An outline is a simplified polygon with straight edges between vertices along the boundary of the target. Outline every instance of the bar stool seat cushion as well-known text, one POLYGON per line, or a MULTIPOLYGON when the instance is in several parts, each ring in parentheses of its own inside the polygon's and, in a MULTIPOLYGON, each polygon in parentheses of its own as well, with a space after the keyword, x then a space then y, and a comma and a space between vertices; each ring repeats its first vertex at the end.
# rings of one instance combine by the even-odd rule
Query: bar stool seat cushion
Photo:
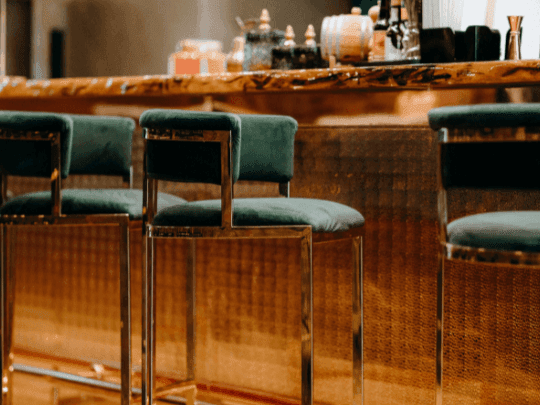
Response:
MULTIPOLYGON (((66 215, 115 214, 127 213, 132 220, 142 219, 142 201, 143 195, 142 190, 124 189, 65 189, 62 193, 62 213, 66 215)), ((16 197, 6 202, 0 209, 0 215, 51 215, 51 192, 44 191, 26 194, 16 197)), ((186 203, 184 199, 164 193, 158 193, 158 207, 168 207, 186 203)))
MULTIPOLYGON (((341 232, 364 225, 365 220, 361 214, 353 208, 334 202, 314 199, 292 198, 249 198, 247 199, 234 199, 233 222, 234 226, 253 226, 312 225, 312 232, 341 232)), ((157 226, 183 226, 187 227, 208 226, 221 227, 221 200, 205 200, 191 202, 177 206, 161 209, 154 219, 153 224, 157 226)))
POLYGON ((448 239, 450 243, 470 247, 509 251, 540 252, 540 211, 513 211, 509 212, 503 211, 501 212, 485 213, 468 216, 455 220, 448 225, 448 239))
POLYGON ((431 110, 428 114, 430 126, 435 130, 442 128, 508 128, 525 126, 529 127, 540 126, 540 103, 502 104, 488 104, 461 106, 442 107, 431 110))

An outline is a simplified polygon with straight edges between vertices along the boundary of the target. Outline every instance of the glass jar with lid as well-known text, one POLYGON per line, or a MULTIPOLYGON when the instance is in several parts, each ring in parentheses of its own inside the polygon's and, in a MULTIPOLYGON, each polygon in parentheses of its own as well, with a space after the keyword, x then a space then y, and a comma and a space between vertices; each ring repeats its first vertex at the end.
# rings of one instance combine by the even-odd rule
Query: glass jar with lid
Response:
POLYGON ((225 71, 225 61, 226 55, 222 53, 222 44, 220 41, 199 39, 186 39, 179 42, 177 46, 177 51, 169 57, 168 73, 177 75, 184 74, 213 73, 221 73, 225 71))

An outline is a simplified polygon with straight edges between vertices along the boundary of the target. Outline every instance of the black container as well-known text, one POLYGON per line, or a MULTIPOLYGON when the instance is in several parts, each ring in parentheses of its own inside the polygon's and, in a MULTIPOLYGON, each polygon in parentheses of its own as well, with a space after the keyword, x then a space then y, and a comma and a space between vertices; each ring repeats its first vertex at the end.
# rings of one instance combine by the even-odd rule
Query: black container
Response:
POLYGON ((455 35, 453 29, 446 27, 441 28, 437 28, 421 29, 420 34, 420 43, 421 59, 422 63, 442 63, 455 61, 455 51, 456 47, 455 42, 455 35))
POLYGON ((272 50, 276 47, 282 46, 285 41, 285 35, 284 31, 276 30, 265 32, 261 32, 256 29, 246 33, 246 40, 244 48, 244 53, 245 57, 243 67, 244 71, 253 71, 270 69, 272 65, 272 50))
POLYGON ((272 50, 272 69, 288 70, 291 69, 306 69, 329 68, 329 62, 322 59, 319 45, 315 47, 303 45, 297 45, 293 47, 277 47, 272 50))
POLYGON ((486 26, 469 26, 465 32, 459 31, 455 31, 456 61, 488 61, 500 59, 500 52, 501 36, 499 30, 493 30, 486 26))
POLYGON ((453 31, 450 27, 438 28, 422 29, 420 34, 421 54, 421 59, 422 63, 441 63, 458 61, 459 62, 500 60, 500 54, 501 35, 498 30, 493 30, 486 26, 470 26, 464 31, 453 31))
POLYGON ((293 69, 293 63, 294 47, 287 47, 283 46, 281 47, 276 47, 272 49, 272 63, 271 68, 279 70, 288 70, 293 69))

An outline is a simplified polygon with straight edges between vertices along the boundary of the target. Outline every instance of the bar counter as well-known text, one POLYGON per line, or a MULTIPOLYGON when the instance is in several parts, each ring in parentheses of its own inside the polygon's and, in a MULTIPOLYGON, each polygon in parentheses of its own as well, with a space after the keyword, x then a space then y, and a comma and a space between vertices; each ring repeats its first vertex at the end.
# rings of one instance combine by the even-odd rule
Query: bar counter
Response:
POLYGON ((212 74, 176 76, 109 77, 42 80, 26 80, 22 78, 4 78, 1 85, 0 94, 2 98, 13 98, 102 97, 129 96, 162 97, 185 95, 223 95, 243 93, 340 91, 422 90, 528 86, 537 84, 540 80, 540 60, 526 60, 522 61, 504 61, 434 64, 421 64, 394 66, 344 67, 325 69, 212 74))
MULTIPOLYGON (((0 108, 137 116, 147 107, 172 107, 239 112, 288 113, 301 121, 295 147, 295 175, 291 184, 291 196, 329 199, 358 209, 366 217, 366 238, 364 246, 365 366, 364 404, 428 405, 434 403, 437 251, 436 200, 436 134, 427 127, 396 119, 399 105, 419 103, 427 96, 430 105, 479 103, 494 100, 496 88, 540 85, 540 60, 521 61, 390 66, 304 71, 273 71, 237 74, 25 80, 21 78, 4 78, 0 85, 0 108), (366 125, 325 125, 324 114, 362 118, 367 113, 366 125)), ((197 371, 203 400, 211 401, 218 392, 230 404, 239 394, 242 404, 269 402, 288 404, 299 398, 300 386, 300 305, 298 246, 283 240, 200 242, 197 259, 198 328, 197 371)), ((540 271, 449 262, 446 272, 445 366, 445 404, 538 403, 540 391, 540 271)), ((118 361, 117 268, 116 237, 96 228, 70 229, 66 232, 17 230, 15 342, 18 352, 102 363, 114 367, 118 361)), ((315 401, 322 404, 348 404, 352 402, 351 300, 350 245, 333 242, 314 249, 314 281, 315 401)), ((158 299, 158 371, 165 377, 180 378, 185 374, 184 311, 183 292, 185 246, 181 241, 159 241, 158 282, 161 293, 158 299)), ((450 217, 483 210, 539 208, 540 192, 476 192, 460 190, 450 193, 450 217)), ((134 364, 140 364, 140 315, 141 239, 133 235, 133 259, 134 364)), ((219 198, 219 189, 213 186, 165 184, 162 190, 190 199, 219 198)), ((142 185, 142 137, 139 128, 133 142, 135 187, 142 185)), ((237 185, 235 197, 252 196, 251 185, 259 195, 278 195, 277 187, 258 183, 237 185)), ((65 187, 119 186, 113 180, 84 177, 67 179, 65 187)), ((45 181, 19 178, 8 187, 16 195, 32 189, 48 189, 45 181)), ((425 123, 425 110, 421 110, 419 123, 425 123)))

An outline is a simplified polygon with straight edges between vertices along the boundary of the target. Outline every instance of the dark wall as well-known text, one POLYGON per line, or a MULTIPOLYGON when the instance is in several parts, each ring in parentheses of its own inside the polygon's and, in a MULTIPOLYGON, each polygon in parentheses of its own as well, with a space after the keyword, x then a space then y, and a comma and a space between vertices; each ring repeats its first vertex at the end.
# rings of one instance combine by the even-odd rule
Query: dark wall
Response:
POLYGON ((29 0, 7 0, 7 6, 6 49, 6 74, 14 76, 23 76, 28 77, 30 74, 30 48, 31 38, 30 34, 31 22, 31 4, 29 0))
POLYGON ((369 8, 377 4, 377 0, 352 0, 352 7, 360 7, 363 15, 367 15, 369 8))

